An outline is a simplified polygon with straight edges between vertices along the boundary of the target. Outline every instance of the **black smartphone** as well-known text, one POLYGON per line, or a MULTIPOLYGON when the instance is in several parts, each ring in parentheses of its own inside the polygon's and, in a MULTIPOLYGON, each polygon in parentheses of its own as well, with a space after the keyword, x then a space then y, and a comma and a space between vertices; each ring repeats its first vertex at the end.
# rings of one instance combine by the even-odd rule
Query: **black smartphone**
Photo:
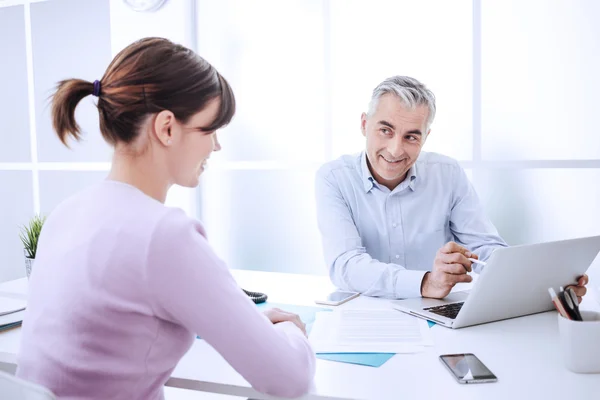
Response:
POLYGON ((466 384, 496 382, 497 378, 473 353, 461 353, 459 354, 448 354, 439 356, 440 360, 452 374, 459 383, 466 384))

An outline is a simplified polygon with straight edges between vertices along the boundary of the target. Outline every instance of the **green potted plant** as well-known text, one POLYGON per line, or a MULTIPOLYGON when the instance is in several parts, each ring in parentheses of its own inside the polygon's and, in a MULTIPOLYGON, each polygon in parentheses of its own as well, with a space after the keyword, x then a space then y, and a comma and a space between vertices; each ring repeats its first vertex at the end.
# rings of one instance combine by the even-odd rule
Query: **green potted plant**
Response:
POLYGON ((46 218, 38 215, 36 215, 30 220, 28 225, 22 227, 19 235, 24 247, 25 262, 27 278, 29 278, 32 270, 36 254, 39 236, 46 218))

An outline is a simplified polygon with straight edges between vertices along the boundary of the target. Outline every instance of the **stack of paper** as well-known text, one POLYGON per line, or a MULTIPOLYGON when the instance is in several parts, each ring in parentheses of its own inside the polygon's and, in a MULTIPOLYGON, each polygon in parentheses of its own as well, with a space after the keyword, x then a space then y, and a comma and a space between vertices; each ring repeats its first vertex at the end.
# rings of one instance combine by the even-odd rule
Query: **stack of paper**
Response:
POLYGON ((20 326, 22 322, 25 313, 26 301, 19 299, 0 297, 0 332, 14 327, 20 326))
POLYGON ((411 353, 424 351, 426 346, 433 345, 432 337, 426 321, 394 310, 347 310, 342 309, 332 312, 320 312, 316 314, 316 319, 311 331, 309 339, 316 353, 411 353))

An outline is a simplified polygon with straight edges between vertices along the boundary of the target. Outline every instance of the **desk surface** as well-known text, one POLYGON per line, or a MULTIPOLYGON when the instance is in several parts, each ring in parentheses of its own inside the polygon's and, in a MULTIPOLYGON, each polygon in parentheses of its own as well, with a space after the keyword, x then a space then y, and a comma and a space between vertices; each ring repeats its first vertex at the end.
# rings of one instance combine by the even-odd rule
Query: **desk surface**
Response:
MULTIPOLYGON (((431 327, 435 345, 424 353, 396 355, 381 367, 376 368, 319 360, 313 389, 304 399, 392 399, 443 396, 447 398, 474 399, 502 399, 516 397, 556 399, 565 397, 572 398, 594 395, 600 386, 600 374, 581 375, 572 373, 564 367, 558 346, 558 329, 556 312, 549 312, 455 330, 437 326, 431 327), (498 376, 498 382, 489 384, 465 385, 458 384, 437 359, 439 354, 473 352, 498 376)), ((243 378, 228 365, 221 356, 202 340, 198 340, 177 366, 168 385, 178 387, 263 399, 273 398, 254 391, 243 378)), ((240 286, 252 291, 262 291, 268 293, 270 302, 314 306, 313 300, 332 289, 327 277, 322 277, 250 271, 233 271, 240 286)), ((0 333, 0 369, 10 370, 17 354, 21 329, 0 333)), ((340 306, 346 308, 362 308, 385 309, 390 307, 389 300, 361 297, 340 306)), ((27 293, 27 280, 23 279, 0 284, 0 296, 21 296, 27 293)), ((599 309, 591 295, 586 297, 582 307, 588 309, 599 309)))

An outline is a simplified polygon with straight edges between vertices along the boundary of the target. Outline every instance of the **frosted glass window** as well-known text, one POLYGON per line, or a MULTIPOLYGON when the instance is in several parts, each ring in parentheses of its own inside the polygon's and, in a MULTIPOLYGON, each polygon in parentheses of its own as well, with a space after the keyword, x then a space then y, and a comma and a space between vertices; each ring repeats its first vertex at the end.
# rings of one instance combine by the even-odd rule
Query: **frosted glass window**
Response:
POLYGON ((237 112, 231 124, 222 133, 220 138, 224 151, 221 157, 225 160, 236 161, 323 161, 325 103, 324 78, 324 43, 322 2, 314 0, 289 1, 269 0, 252 1, 240 0, 228 0, 216 2, 198 2, 198 52, 222 73, 232 86, 237 99, 237 112))
POLYGON ((100 182, 106 178, 109 172, 97 171, 40 171, 39 175, 40 187, 40 207, 43 214, 49 215, 56 206, 69 197, 79 192, 89 186, 100 182))
POLYGON ((600 234, 600 209, 597 202, 600 197, 600 169, 540 169, 514 170, 480 170, 477 175, 481 177, 477 182, 478 192, 489 215, 504 238, 511 245, 557 240, 600 234))
POLYGON ((11 7, 0 7, 0 115, 2 122, 2 128, 0 132, 0 162, 30 162, 30 144, 28 98, 27 68, 25 38, 25 30, 24 9, 21 5, 11 7))
POLYGON ((453 1, 439 0, 416 1, 412 0, 389 1, 379 0, 360 0, 350 1, 332 0, 331 5, 331 63, 333 148, 334 156, 352 153, 364 149, 365 143, 360 128, 360 114, 367 110, 372 91, 382 80, 394 75, 406 75, 414 77, 428 86, 436 94, 438 110, 425 150, 438 152, 463 160, 472 159, 472 0, 453 1))
POLYGON ((564 1, 528 0, 482 1, 482 142, 484 159, 518 160, 569 159, 600 159, 600 136, 597 131, 598 94, 600 90, 598 75, 600 68, 600 26, 597 22, 600 14, 600 2, 582 0, 564 1))
POLYGON ((71 142, 72 150, 67 149, 58 139, 52 128, 50 113, 49 97, 53 93, 58 81, 69 78, 81 78, 91 82, 101 78, 111 59, 109 2, 105 0, 64 0, 31 3, 31 16, 36 116, 39 161, 110 161, 111 149, 104 141, 99 131, 98 114, 93 97, 89 96, 80 103, 76 115, 77 119, 83 130, 83 139, 81 143, 71 142))
POLYGON ((283 170, 261 171, 212 171, 202 177, 202 213, 209 240, 219 255, 232 268, 296 273, 321 274, 327 273, 322 253, 320 237, 317 226, 314 196, 314 170, 287 171, 283 170))
POLYGON ((0 171, 0 196, 2 203, 0 211, 0 282, 20 278, 25 276, 25 271, 23 246, 19 238, 20 227, 28 223, 33 214, 32 173, 28 171, 0 171))

